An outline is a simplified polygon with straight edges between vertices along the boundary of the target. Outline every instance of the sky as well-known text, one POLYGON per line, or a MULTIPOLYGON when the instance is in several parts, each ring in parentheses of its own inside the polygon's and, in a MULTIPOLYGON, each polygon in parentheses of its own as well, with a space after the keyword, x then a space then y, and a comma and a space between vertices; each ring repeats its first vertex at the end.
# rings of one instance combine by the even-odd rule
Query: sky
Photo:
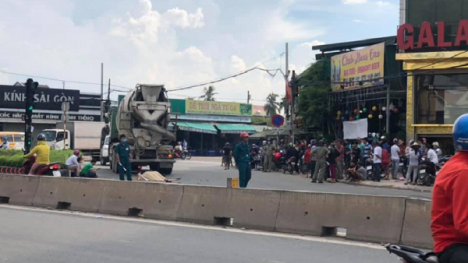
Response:
MULTIPOLYGON (((111 97, 115 98, 119 92, 134 88, 137 83, 162 84, 169 90, 208 82, 236 74, 256 66, 271 72, 253 70, 246 74, 214 84, 217 100, 245 102, 249 90, 253 103, 262 105, 267 95, 272 92, 283 95, 285 85, 284 76, 275 69, 285 69, 285 43, 289 42, 289 69, 300 73, 315 61, 315 53, 311 50, 311 46, 396 35, 399 16, 399 0, 235 0, 18 0, 2 0, 0 11, 0 84, 12 84, 18 81, 24 82, 29 76, 15 75, 11 73, 35 76, 34 80, 54 88, 78 89, 83 93, 100 93, 101 63, 104 63, 105 92, 111 78, 111 97), (48 80, 36 77, 46 77, 65 81, 48 80), (79 84, 71 81, 87 82, 97 84, 79 84)), ((203 86, 169 93, 170 98, 198 97, 203 94, 203 86)))

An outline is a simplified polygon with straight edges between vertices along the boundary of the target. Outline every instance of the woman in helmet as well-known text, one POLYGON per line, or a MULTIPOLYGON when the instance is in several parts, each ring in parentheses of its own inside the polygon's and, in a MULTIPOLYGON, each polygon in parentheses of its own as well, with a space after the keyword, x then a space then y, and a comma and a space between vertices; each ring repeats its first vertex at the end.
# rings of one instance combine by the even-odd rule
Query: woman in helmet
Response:
POLYGON ((434 240, 434 252, 438 254, 439 262, 444 263, 468 263, 468 211, 467 207, 468 193, 468 114, 464 114, 455 121, 453 128, 453 137, 455 149, 457 152, 443 167, 437 175, 435 184, 433 190, 432 201, 431 222, 432 236, 434 240))
POLYGON ((29 175, 34 175, 39 167, 43 165, 48 165, 50 162, 49 155, 50 157, 50 148, 46 143, 46 138, 44 134, 39 134, 37 138, 37 144, 31 151, 31 152, 23 156, 23 158, 29 158, 36 154, 36 157, 35 162, 32 166, 29 172, 29 175))
POLYGON ((246 188, 251 178, 251 168, 250 164, 251 158, 251 150, 248 144, 249 135, 246 133, 240 133, 241 143, 237 144, 234 150, 234 157, 236 165, 239 171, 239 186, 242 188, 246 188))

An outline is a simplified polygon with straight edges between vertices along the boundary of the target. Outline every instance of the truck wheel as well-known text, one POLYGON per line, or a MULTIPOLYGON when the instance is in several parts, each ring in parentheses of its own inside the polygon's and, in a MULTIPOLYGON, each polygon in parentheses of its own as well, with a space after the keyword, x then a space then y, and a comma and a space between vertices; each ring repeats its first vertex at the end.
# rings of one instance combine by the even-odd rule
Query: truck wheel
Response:
POLYGON ((103 167, 104 166, 106 165, 106 162, 104 158, 100 158, 100 163, 103 167))
POLYGON ((164 175, 169 175, 171 174, 173 169, 171 168, 161 168, 159 172, 164 175))
POLYGON ((159 168, 159 164, 150 164, 149 167, 150 165, 150 170, 153 171, 159 171, 160 169, 159 168))
POLYGON ((117 163, 112 161, 110 163, 112 171, 115 173, 118 173, 117 168, 117 163))

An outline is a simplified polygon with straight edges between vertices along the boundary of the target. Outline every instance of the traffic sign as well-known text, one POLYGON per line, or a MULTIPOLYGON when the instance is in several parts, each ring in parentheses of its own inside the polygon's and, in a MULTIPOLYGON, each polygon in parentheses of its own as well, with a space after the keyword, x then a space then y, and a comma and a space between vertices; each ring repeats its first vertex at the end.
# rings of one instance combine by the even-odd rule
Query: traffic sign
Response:
POLYGON ((271 121, 273 126, 278 127, 282 126, 284 123, 284 117, 280 115, 277 114, 272 116, 271 121))
POLYGON ((69 111, 70 109, 70 103, 68 102, 62 102, 62 106, 61 107, 62 111, 69 111))

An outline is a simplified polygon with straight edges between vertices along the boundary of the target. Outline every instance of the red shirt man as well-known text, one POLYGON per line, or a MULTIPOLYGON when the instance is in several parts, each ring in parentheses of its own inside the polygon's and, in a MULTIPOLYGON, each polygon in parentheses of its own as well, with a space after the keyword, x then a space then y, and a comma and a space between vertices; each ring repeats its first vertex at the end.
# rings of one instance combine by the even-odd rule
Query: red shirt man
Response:
POLYGON ((304 156, 304 163, 311 163, 312 154, 311 151, 311 146, 309 145, 308 149, 305 151, 304 156))
POLYGON ((455 149, 459 152, 447 162, 437 176, 433 191, 431 218, 432 220, 431 224, 432 234, 435 243, 434 250, 438 255, 440 263, 468 263, 468 139, 468 114, 464 114, 458 118, 454 124, 453 132, 455 149))

